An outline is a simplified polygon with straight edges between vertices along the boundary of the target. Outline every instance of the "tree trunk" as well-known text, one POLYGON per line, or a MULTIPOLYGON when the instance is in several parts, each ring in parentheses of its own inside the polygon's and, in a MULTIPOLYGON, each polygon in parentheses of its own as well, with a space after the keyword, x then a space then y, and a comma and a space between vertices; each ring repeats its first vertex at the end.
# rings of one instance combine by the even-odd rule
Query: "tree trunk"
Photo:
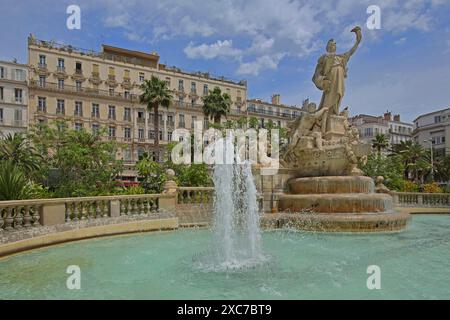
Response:
POLYGON ((214 123, 216 124, 220 124, 221 117, 219 116, 214 116, 214 123))
POLYGON ((160 161, 159 138, 159 107, 158 103, 156 103, 153 105, 154 113, 154 128, 155 132, 154 141, 154 145, 156 161, 158 162, 160 161))

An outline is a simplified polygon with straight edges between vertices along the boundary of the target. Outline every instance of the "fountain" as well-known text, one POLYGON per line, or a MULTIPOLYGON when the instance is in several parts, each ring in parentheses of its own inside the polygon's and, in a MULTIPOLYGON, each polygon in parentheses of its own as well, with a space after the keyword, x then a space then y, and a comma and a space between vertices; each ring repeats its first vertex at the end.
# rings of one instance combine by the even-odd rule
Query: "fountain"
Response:
POLYGON ((220 152, 224 160, 222 164, 215 164, 213 178, 215 189, 213 230, 213 248, 214 256, 212 260, 214 270, 232 270, 255 266, 266 260, 262 252, 259 209, 257 199, 257 191, 255 186, 250 163, 246 161, 242 162, 235 150, 233 142, 233 136, 228 136, 225 140, 221 139, 215 143, 221 150, 215 148, 216 152, 220 152))
POLYGON ((410 220, 410 215, 396 212, 393 208, 393 200, 384 187, 377 193, 372 179, 364 176, 358 165, 366 160, 371 146, 360 141, 358 130, 350 126, 348 119, 348 108, 339 111, 344 92, 344 83, 347 73, 347 64, 350 58, 356 51, 362 38, 361 29, 357 26, 352 30, 356 35, 356 43, 348 52, 336 55, 336 43, 331 39, 327 45, 327 53, 319 59, 313 79, 314 83, 323 93, 319 107, 314 103, 305 102, 303 108, 305 112, 290 125, 290 143, 282 157, 281 165, 295 172, 294 178, 289 180, 285 189, 289 192, 279 195, 278 208, 281 213, 267 218, 263 222, 266 226, 285 227, 321 231, 379 231, 398 230, 404 228, 410 220))

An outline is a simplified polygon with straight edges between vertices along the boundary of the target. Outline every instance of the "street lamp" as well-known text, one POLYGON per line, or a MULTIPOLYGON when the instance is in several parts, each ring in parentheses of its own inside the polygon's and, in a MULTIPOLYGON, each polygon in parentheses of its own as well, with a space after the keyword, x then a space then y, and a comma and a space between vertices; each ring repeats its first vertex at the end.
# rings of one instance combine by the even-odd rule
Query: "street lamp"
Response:
POLYGON ((429 140, 425 139, 424 141, 425 143, 428 142, 430 143, 430 153, 431 175, 432 181, 434 181, 434 176, 433 159, 433 145, 431 140, 429 140))

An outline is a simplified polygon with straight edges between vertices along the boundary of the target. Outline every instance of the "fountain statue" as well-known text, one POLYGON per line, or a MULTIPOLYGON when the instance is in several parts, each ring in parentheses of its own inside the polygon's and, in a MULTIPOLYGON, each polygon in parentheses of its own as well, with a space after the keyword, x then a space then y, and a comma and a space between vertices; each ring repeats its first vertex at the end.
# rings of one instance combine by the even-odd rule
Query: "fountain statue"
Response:
POLYGON ((306 100, 303 107, 303 114, 290 124, 288 128, 290 142, 281 158, 281 163, 284 168, 294 169, 295 176, 287 182, 287 192, 280 195, 278 201, 279 215, 268 220, 280 227, 285 224, 303 229, 335 231, 371 231, 394 230, 404 228, 409 220, 409 215, 397 213, 393 208, 393 200, 386 188, 376 187, 371 177, 364 177, 358 165, 365 162, 371 149, 370 145, 359 140, 359 131, 348 123, 348 108, 340 109, 345 89, 344 81, 347 75, 347 64, 350 58, 356 51, 362 39, 361 27, 356 27, 352 30, 356 35, 356 42, 348 52, 336 55, 336 42, 330 39, 326 47, 327 53, 320 57, 312 80, 318 89, 323 91, 319 106, 306 100))

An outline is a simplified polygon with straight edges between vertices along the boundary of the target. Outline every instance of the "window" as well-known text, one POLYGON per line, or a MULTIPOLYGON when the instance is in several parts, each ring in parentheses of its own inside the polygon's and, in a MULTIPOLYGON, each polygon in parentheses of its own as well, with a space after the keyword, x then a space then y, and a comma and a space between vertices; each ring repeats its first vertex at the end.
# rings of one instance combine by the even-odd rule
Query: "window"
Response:
POLYGON ((80 131, 83 127, 83 124, 81 123, 75 123, 75 129, 76 131, 80 131))
POLYGON ((23 125, 22 124, 22 110, 14 110, 14 123, 19 126, 23 125))
POLYGON ((82 63, 80 62, 76 62, 75 67, 75 72, 79 74, 83 73, 82 72, 82 63))
POLYGON ((180 91, 184 91, 184 84, 183 80, 179 80, 178 86, 178 90, 180 91))
POLYGON ((41 87, 45 87, 46 81, 46 77, 44 76, 39 76, 39 86, 41 87))
POLYGON ((16 88, 14 89, 15 95, 15 101, 21 103, 23 102, 23 94, 22 89, 18 89, 16 88))
POLYGON ((130 92, 128 91, 124 91, 124 97, 125 99, 129 99, 130 97, 130 92))
POLYGON ((108 118, 111 119, 116 119, 116 110, 115 106, 111 106, 111 104, 108 109, 108 118))
POLYGON ((193 130, 195 126, 195 121, 197 121, 197 116, 192 116, 191 127, 193 130))
POLYGON ((114 77, 115 75, 115 71, 114 67, 109 67, 109 76, 110 76, 114 77))
POLYGON ((0 122, 3 122, 3 108, 0 108, 0 122))
POLYGON ((100 129, 99 124, 92 124, 92 131, 94 134, 98 134, 100 129))
POLYGON ((64 70, 65 66, 65 60, 62 58, 58 58, 58 70, 64 70))
POLYGON ((171 79, 168 77, 166 77, 165 80, 167 87, 170 88, 171 83, 171 79))
POLYGON ((437 123, 443 122, 442 121, 442 120, 441 116, 435 116, 434 118, 434 122, 437 123))
POLYGON ((112 126, 109 127, 109 130, 108 134, 109 132, 109 137, 114 138, 115 138, 116 134, 116 128, 112 126))
POLYGON ((179 117, 179 126, 180 128, 184 128, 185 126, 185 118, 184 114, 180 114, 179 117))
POLYGON ((112 87, 110 87, 109 90, 109 94, 110 96, 114 96, 115 92, 114 88, 112 87))
POLYGON ((139 73, 139 82, 144 82, 145 78, 145 77, 144 73, 139 73))
POLYGON ((131 121, 131 109, 127 107, 125 108, 124 109, 124 121, 131 121))
POLYGON ((46 112, 46 98, 44 97, 38 97, 38 111, 41 112, 46 112))
POLYGON ((2 87, 0 87, 0 100, 1 102, 4 98, 4 88, 2 87))
POLYGON ((124 138, 127 139, 131 139, 131 129, 129 128, 124 128, 124 138))
POLYGON ((149 130, 148 133, 148 139, 153 140, 155 138, 154 131, 155 130, 149 130))
POLYGON ((20 69, 14 69, 13 76, 13 80, 20 81, 25 81, 25 71, 20 69))
POLYGON ((168 139, 168 141, 172 141, 172 133, 170 130, 167 135, 168 139))
POLYGON ((65 101, 60 99, 58 99, 57 102, 57 106, 56 113, 59 114, 65 114, 65 101))
POLYGON ((127 79, 127 81, 130 77, 130 70, 124 70, 124 79, 127 79))
POLYGON ((196 84, 197 83, 193 82, 191 84, 191 93, 196 93, 196 84))
POLYGON ((63 123, 59 122, 58 124, 57 122, 57 129, 60 133, 61 132, 65 130, 65 123, 63 123))
POLYGON ((364 131, 364 136, 369 137, 373 136, 373 129, 371 128, 365 128, 364 131))
POLYGON ((92 104, 92 117, 94 117, 99 118, 99 104, 92 104))
POLYGON ((204 95, 208 95, 208 86, 206 83, 203 87, 203 93, 204 95))
POLYGON ((76 91, 80 92, 81 90, 82 92, 82 82, 80 81, 76 81, 76 91))
POLYGON ((44 55, 39 55, 39 67, 46 67, 46 56, 44 55))
POLYGON ((173 115, 168 115, 167 117, 167 121, 169 126, 173 126, 174 124, 173 115))
POLYGON ((1 79, 6 78, 6 69, 4 67, 0 67, 0 77, 1 79))
POLYGON ((74 115, 77 116, 81 116, 83 115, 82 108, 82 102, 78 101, 75 102, 75 106, 74 115))
POLYGON ((145 117, 144 112, 140 111, 138 111, 137 118, 138 118, 138 122, 143 122, 145 121, 145 117))
POLYGON ((64 79, 58 79, 58 89, 63 90, 64 88, 64 79))
POLYGON ((144 140, 145 138, 144 133, 144 129, 140 128, 139 130, 138 128, 138 139, 140 140, 144 140))

